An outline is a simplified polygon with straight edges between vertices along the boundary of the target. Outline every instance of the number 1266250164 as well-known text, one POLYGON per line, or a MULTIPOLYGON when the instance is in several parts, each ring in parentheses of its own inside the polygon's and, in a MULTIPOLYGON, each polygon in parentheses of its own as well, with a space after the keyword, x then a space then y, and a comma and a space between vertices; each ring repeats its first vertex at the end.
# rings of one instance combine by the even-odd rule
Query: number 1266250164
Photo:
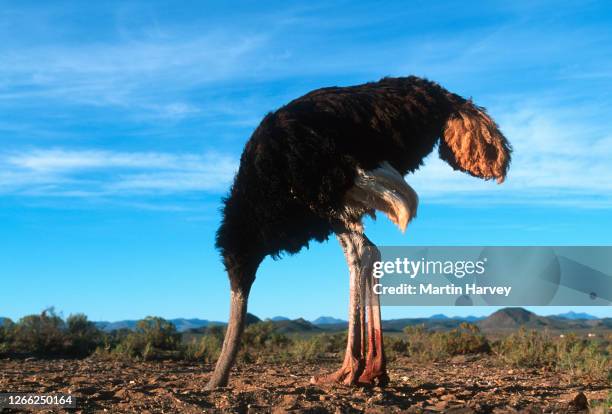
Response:
POLYGON ((25 393, 0 393, 0 408, 16 408, 51 407, 74 408, 76 407, 76 398, 69 394, 47 394, 25 393))

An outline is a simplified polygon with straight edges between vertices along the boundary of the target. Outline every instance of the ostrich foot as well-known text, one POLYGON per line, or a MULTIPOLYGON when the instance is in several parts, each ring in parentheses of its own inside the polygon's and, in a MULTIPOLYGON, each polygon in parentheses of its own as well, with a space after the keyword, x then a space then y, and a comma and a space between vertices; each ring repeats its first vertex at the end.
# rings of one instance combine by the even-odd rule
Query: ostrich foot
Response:
POLYGON ((355 358, 347 358, 341 368, 334 372, 326 375, 311 377, 310 383, 314 385, 323 385, 337 383, 348 385, 357 385, 359 376, 363 371, 364 365, 363 360, 355 358))
POLYGON ((363 385, 385 387, 389 382, 389 377, 386 370, 376 369, 369 369, 366 367, 365 371, 359 376, 358 383, 363 385))
MULTIPOLYGON (((376 306, 369 308, 369 317, 371 321, 373 320, 372 324, 368 330, 369 348, 366 358, 366 363, 365 368, 359 378, 359 382, 365 385, 378 386, 383 387, 387 385, 389 381, 389 377, 386 368, 386 359, 384 355, 384 350, 382 342, 382 329, 380 329, 380 308, 377 303, 376 306)), ((378 298, 372 298, 373 301, 377 302, 378 298)))

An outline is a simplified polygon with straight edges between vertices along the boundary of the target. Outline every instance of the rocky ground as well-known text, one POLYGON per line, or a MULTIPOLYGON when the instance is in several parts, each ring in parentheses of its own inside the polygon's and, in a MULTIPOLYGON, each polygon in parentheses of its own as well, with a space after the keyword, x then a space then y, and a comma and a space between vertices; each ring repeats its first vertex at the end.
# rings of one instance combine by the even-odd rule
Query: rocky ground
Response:
POLYGON ((212 392, 203 390, 212 367, 186 362, 112 362, 91 358, 83 360, 0 360, 0 392, 70 393, 78 397, 78 412, 129 412, 150 413, 252 412, 447 412, 451 413, 587 412, 587 406, 593 407, 591 411, 605 413, 611 408, 602 401, 610 398, 610 383, 574 383, 558 373, 526 369, 510 369, 498 366, 490 357, 458 358, 446 363, 413 363, 406 359, 398 359, 390 364, 391 384, 385 389, 365 389, 340 386, 320 387, 309 385, 309 378, 313 375, 333 370, 340 361, 300 364, 248 364, 239 366, 233 374, 230 387, 212 392))

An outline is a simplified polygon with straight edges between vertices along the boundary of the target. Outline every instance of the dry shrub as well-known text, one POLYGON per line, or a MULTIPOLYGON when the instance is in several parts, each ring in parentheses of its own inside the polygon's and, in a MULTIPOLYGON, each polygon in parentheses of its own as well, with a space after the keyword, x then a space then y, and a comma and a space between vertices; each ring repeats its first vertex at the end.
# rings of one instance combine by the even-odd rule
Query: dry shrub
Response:
POLYGON ((509 335, 494 344, 494 351, 503 361, 517 367, 530 367, 539 368, 544 367, 568 374, 573 380, 588 379, 599 381, 612 381, 612 364, 610 358, 610 354, 612 350, 610 336, 599 338, 581 338, 572 333, 558 337, 554 337, 548 332, 527 331, 521 328, 519 331, 509 335))
POLYGON ((102 342, 102 334, 93 323, 89 321, 85 315, 81 314, 70 315, 65 322, 55 312, 53 308, 45 309, 41 314, 24 316, 16 324, 9 320, 4 320, 0 329, 0 353, 25 356, 32 355, 40 357, 84 357, 90 355, 102 342))
POLYGON ((427 331, 423 325, 407 327, 404 331, 407 337, 407 353, 411 356, 415 357, 421 360, 430 361, 442 360, 453 356, 471 354, 486 353, 490 352, 490 346, 489 342, 476 325, 466 323, 462 323, 459 327, 446 332, 433 332, 427 331))
POLYGON ((240 359, 245 362, 271 362, 290 359, 290 348, 292 341, 287 335, 277 332, 274 324, 269 321, 256 323, 248 326, 243 334, 240 355, 240 359))
POLYGON ((198 339, 194 338, 184 347, 183 352, 185 359, 201 361, 207 363, 212 363, 216 361, 220 354, 224 337, 223 331, 222 327, 214 326, 208 328, 205 334, 198 339))
POLYGON ((125 358, 141 360, 172 359, 177 359, 181 358, 181 334, 177 332, 175 326, 170 322, 162 318, 150 316, 142 320, 138 321, 135 331, 120 331, 113 334, 107 342, 105 347, 97 353, 101 356, 109 356, 117 358, 125 358))
POLYGON ((322 334, 318 334, 305 339, 298 339, 294 340, 290 352, 293 359, 300 361, 310 361, 310 362, 330 357, 335 358, 345 350, 347 337, 347 333, 340 333, 332 334, 324 333, 322 334))

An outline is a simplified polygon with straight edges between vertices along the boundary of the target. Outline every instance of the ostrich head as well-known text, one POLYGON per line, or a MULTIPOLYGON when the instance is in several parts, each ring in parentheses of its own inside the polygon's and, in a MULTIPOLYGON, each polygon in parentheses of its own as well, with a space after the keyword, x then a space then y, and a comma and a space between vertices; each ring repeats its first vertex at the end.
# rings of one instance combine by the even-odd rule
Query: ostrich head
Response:
POLYGON ((495 178, 499 184, 504 181, 511 159, 511 146, 500 130, 495 122, 486 112, 484 108, 476 106, 470 101, 466 101, 446 122, 439 148, 440 157, 455 169, 486 180, 495 178))

